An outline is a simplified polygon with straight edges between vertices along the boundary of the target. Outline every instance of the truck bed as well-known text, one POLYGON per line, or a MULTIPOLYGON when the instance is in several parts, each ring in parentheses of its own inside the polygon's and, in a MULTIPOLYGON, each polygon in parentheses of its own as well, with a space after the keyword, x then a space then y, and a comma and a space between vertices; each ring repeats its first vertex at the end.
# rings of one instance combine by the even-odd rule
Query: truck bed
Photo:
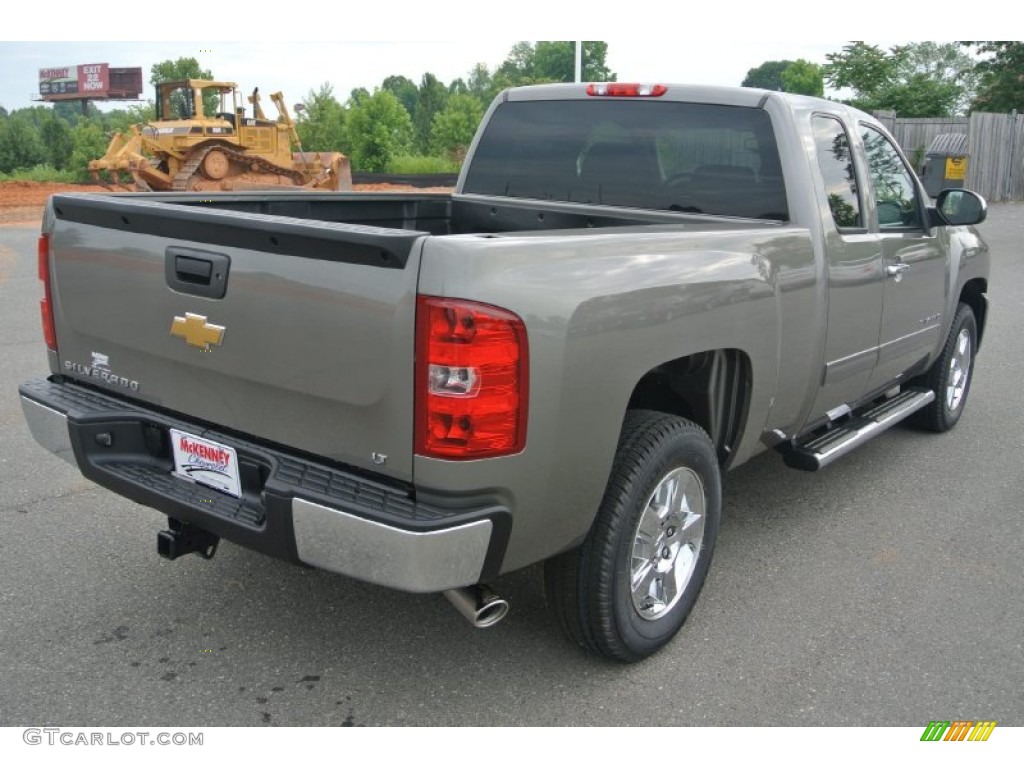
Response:
MULTIPOLYGON (((313 221, 412 231, 433 235, 518 233, 660 224, 704 230, 743 226, 746 219, 573 203, 531 201, 473 195, 457 195, 438 193, 325 193, 262 192, 219 193, 216 197, 195 193, 116 194, 102 197, 113 201, 166 203, 194 208, 313 221)), ((763 226, 765 222, 759 221, 746 226, 763 226)))
MULTIPOLYGON (((166 193, 127 195, 56 195, 46 222, 54 255, 54 288, 60 374, 109 388, 110 381, 129 381, 124 395, 219 426, 405 482, 413 479, 412 429, 415 298, 422 290, 424 252, 447 252, 445 241, 476 259, 505 263, 488 244, 521 242, 533 257, 550 250, 551 237, 586 253, 604 236, 621 234, 624 249, 639 233, 688 241, 684 248, 700 248, 704 237, 752 234, 758 229, 785 230, 778 222, 648 211, 603 206, 430 194, 343 194, 264 192, 217 195, 166 193), (199 350, 171 327, 188 322, 190 312, 197 326, 221 328, 227 343, 199 350), (214 297, 187 272, 197 259, 224 263, 224 293, 214 297), (585 248, 569 243, 582 237, 593 244, 585 248), (374 463, 373 455, 387 455, 386 466, 374 463), (95 361, 109 360, 106 373, 95 361)), ((729 248, 747 248, 732 240, 729 248)))

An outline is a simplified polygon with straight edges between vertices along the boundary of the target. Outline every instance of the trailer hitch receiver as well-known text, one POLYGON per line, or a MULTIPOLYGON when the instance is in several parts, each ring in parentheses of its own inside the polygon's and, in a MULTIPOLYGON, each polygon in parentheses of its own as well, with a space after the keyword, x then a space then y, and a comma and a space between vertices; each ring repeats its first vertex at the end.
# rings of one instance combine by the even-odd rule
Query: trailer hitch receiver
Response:
POLYGON ((172 518, 168 518, 169 530, 160 531, 157 536, 157 551, 160 556, 172 560, 190 553, 196 553, 205 559, 211 559, 215 554, 219 541, 219 537, 195 526, 172 518))

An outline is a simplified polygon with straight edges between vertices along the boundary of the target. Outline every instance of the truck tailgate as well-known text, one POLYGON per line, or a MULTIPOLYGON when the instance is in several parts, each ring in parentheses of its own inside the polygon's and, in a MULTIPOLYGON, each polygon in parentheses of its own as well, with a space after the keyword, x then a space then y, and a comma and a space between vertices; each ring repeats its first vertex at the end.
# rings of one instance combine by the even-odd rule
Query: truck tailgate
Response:
POLYGON ((52 199, 53 217, 47 217, 60 374, 211 424, 407 481, 411 478, 415 293, 422 233, 267 216, 104 196, 60 195, 52 199))

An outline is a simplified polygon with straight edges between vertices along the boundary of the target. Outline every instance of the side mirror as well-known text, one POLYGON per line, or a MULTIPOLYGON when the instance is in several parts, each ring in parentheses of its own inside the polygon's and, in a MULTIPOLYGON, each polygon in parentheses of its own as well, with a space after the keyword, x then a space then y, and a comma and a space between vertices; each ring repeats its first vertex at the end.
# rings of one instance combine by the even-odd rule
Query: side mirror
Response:
POLYGON ((931 209, 933 224, 939 226, 959 226, 979 224, 985 220, 987 215, 987 205, 985 200, 975 192, 964 189, 946 189, 941 191, 936 200, 935 207, 931 209))

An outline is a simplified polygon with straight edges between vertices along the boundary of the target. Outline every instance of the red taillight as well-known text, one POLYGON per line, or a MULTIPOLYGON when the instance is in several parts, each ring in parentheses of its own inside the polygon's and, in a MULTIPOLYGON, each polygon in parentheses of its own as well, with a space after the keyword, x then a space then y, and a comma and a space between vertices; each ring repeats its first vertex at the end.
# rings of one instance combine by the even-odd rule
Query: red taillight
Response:
POLYGON ((525 445, 528 395, 528 356, 526 331, 522 320, 511 312, 491 306, 468 301, 419 296, 417 307, 416 348, 415 452, 423 456, 448 459, 474 459, 519 453, 525 445))
POLYGON ((659 84, 623 83, 592 83, 587 86, 586 93, 591 96, 630 97, 660 97, 668 91, 667 86, 659 84))
POLYGON ((44 292, 44 297, 40 302, 41 318, 45 343, 52 352, 57 350, 51 291, 49 263, 49 234, 42 234, 39 238, 37 247, 38 263, 38 277, 43 282, 44 292))

